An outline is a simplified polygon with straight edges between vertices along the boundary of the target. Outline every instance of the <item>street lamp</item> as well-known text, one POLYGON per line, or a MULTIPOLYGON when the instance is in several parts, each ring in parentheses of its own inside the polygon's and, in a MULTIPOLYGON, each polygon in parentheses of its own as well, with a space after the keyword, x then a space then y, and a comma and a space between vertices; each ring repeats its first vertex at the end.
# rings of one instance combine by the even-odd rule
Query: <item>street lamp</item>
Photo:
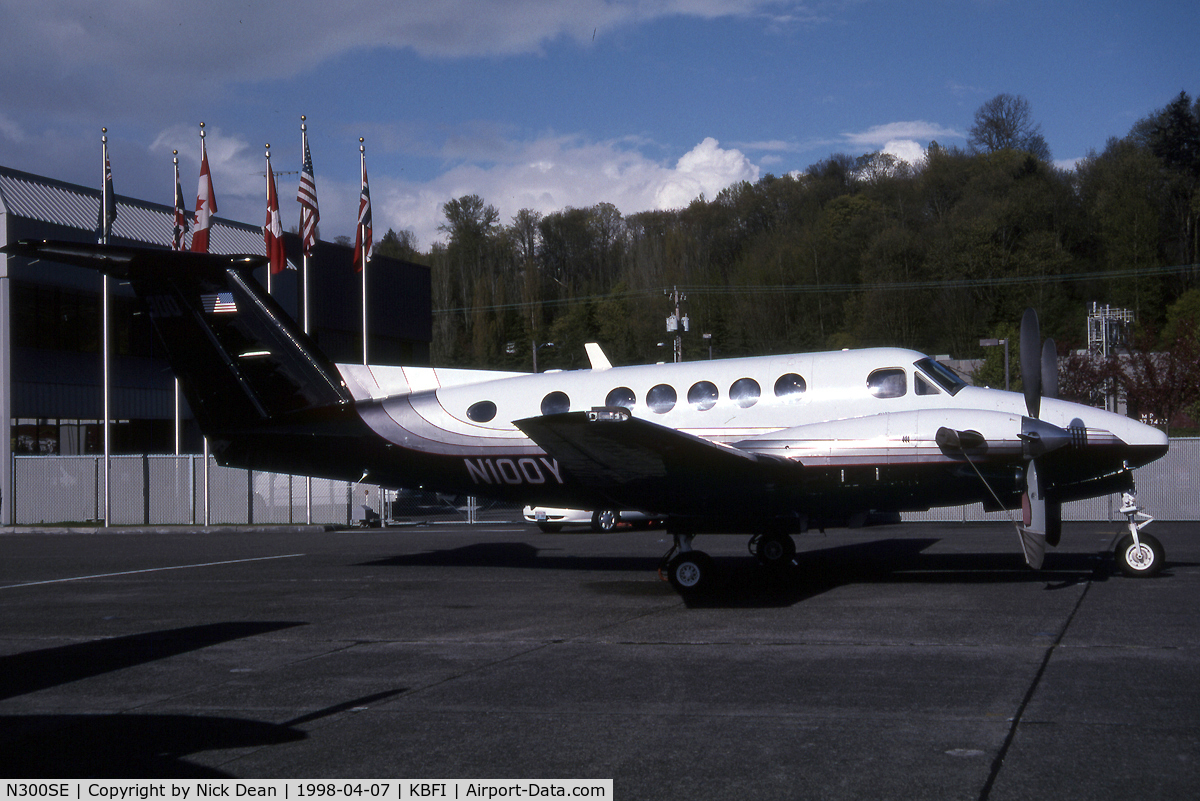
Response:
POLYGON ((532 351, 532 358, 533 372, 538 373, 537 360, 537 353, 540 348, 549 347, 554 347, 554 343, 552 342, 543 343, 539 345, 535 340, 533 340, 532 351))
POLYGON ((1009 355, 1009 339, 999 339, 992 338, 988 339, 979 339, 979 345, 986 347, 1004 345, 1005 378, 1005 391, 1009 390, 1010 386, 1009 355))

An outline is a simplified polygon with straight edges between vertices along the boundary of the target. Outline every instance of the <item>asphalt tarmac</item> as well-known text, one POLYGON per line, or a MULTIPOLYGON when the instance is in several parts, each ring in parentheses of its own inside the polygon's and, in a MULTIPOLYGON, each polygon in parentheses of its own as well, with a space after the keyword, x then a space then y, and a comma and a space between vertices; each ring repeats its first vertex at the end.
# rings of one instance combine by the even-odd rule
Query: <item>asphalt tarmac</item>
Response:
POLYGON ((744 537, 700 537, 696 544, 714 556, 724 581, 707 599, 685 603, 655 571, 668 539, 659 531, 544 534, 522 523, 325 532, 316 528, 4 533, 0 542, 0 778, 612 778, 617 799, 1016 799, 1195 798, 1200 779, 1200 523, 1153 523, 1169 564, 1155 579, 1130 579, 1117 574, 1107 550, 1120 524, 1074 523, 1039 573, 1023 567, 1016 534, 1008 524, 911 524, 798 536, 797 567, 772 577, 746 554, 744 537))

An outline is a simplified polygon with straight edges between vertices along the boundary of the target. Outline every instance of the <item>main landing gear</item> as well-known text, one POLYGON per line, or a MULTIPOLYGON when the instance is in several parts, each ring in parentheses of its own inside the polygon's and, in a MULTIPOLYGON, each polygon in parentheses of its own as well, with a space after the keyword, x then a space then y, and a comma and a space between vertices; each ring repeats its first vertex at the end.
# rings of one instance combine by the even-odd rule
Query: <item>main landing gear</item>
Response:
POLYGON ((796 553, 796 547, 794 539, 789 534, 781 532, 770 532, 762 534, 756 534, 749 540, 748 547, 751 553, 765 566, 769 568, 784 568, 790 566, 796 553))
POLYGON ((1140 533, 1142 529, 1154 520, 1138 506, 1134 494, 1124 493, 1120 512, 1127 517, 1129 533, 1123 536, 1118 540, 1114 550, 1114 555, 1118 567, 1124 575, 1131 577, 1148 577, 1157 574, 1165 564, 1165 551, 1162 545, 1153 535, 1140 533))
MULTIPOLYGON (((691 548, 695 534, 675 532, 673 546, 664 556, 659 568, 659 576, 664 576, 681 595, 692 597, 702 594, 713 586, 715 567, 712 559, 706 553, 691 548)), ((796 552, 795 540, 788 534, 781 531, 754 535, 749 542, 749 550, 764 565, 772 569, 783 569, 793 565, 796 552)))

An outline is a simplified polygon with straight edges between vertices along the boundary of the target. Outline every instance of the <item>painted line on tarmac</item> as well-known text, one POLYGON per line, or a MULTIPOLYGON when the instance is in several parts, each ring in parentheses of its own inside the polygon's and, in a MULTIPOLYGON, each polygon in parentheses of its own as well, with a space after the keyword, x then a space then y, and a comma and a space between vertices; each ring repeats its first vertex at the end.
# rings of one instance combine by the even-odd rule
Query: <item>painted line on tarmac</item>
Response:
POLYGON ((243 559, 154 568, 56 579, 1 586, 0 590, 95 579, 165 571, 236 564, 268 560, 302 557, 306 554, 293 554, 259 557, 243 559))

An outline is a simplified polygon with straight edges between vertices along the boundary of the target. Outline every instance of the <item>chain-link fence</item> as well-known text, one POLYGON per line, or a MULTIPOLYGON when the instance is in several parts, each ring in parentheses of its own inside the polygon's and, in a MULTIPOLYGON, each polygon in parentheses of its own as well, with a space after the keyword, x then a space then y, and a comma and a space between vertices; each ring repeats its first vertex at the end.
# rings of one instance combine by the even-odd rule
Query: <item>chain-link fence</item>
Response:
MULTIPOLYGON (((406 490, 383 490, 373 485, 221 467, 211 457, 206 472, 202 455, 136 455, 110 457, 110 508, 112 525, 237 525, 258 524, 386 525, 419 522, 490 522, 521 519, 520 507, 483 501, 476 498, 406 490)), ((14 456, 11 500, 16 525, 98 523, 104 516, 103 456, 14 456)))
MULTIPOLYGON (((489 522, 521 520, 520 507, 467 497, 412 490, 383 490, 373 485, 220 467, 211 459, 206 473, 202 456, 111 456, 110 506, 113 525, 227 525, 266 524, 384 525, 417 522, 489 522)), ((14 456, 12 498, 16 525, 95 523, 103 518, 103 457, 94 456, 14 456)), ((1166 457, 1135 471, 1139 503, 1159 520, 1200 520, 1200 438, 1175 438, 1166 457)), ((905 522, 975 522, 1008 520, 1013 512, 985 513, 980 504, 903 514, 905 522)), ((1120 521, 1120 496, 1112 495, 1063 505, 1064 521, 1120 521)))

